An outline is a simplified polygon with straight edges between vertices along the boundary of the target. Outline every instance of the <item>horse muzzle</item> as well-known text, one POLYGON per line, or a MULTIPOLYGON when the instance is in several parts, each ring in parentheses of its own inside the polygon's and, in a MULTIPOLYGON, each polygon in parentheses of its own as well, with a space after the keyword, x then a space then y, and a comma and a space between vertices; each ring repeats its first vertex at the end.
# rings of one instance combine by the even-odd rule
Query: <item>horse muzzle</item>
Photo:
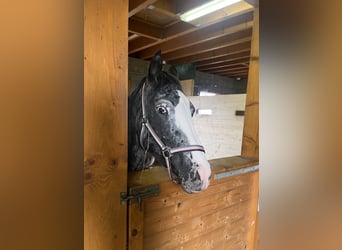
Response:
POLYGON ((201 166, 203 167, 198 167, 195 171, 188 173, 190 174, 186 177, 188 178, 183 178, 179 183, 182 187, 187 193, 196 193, 204 190, 207 189, 210 183, 210 179, 211 175, 210 166, 209 167, 205 167, 201 166))

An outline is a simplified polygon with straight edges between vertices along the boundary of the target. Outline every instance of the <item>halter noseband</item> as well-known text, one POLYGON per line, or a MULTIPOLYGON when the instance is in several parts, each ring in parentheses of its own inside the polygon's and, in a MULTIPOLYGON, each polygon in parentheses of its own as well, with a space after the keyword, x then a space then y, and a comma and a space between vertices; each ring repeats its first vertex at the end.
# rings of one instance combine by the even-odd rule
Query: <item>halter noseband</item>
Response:
MULTIPOLYGON (((166 146, 161 140, 152 127, 147 118, 146 113, 144 102, 144 94, 145 84, 144 82, 142 89, 142 96, 141 101, 142 99, 142 121, 141 121, 143 128, 142 126, 141 135, 144 126, 153 138, 160 148, 163 156, 165 160, 167 167, 169 176, 172 181, 175 182, 175 181, 172 176, 171 172, 171 168, 170 159, 175 153, 193 151, 200 151, 205 152, 204 147, 200 145, 193 145, 181 147, 177 147, 173 148, 166 146)), ((142 136, 140 136, 140 144, 143 145, 142 140, 142 136)))

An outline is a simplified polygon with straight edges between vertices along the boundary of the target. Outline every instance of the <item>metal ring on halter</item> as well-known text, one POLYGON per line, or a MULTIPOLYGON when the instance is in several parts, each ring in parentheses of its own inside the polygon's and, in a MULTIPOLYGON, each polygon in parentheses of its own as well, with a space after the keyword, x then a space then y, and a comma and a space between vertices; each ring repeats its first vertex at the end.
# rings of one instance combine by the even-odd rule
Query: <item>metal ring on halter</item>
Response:
POLYGON ((170 147, 166 147, 162 149, 162 154, 164 158, 171 158, 172 157, 171 148, 170 147))

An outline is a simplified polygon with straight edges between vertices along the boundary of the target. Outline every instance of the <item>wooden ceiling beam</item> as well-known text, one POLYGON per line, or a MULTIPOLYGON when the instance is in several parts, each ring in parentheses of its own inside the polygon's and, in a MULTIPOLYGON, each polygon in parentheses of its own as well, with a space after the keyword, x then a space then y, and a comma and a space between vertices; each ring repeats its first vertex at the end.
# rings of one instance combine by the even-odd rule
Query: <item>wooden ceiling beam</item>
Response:
POLYGON ((131 43, 133 43, 137 45, 138 46, 144 46, 147 42, 147 44, 155 42, 156 40, 144 37, 139 37, 139 38, 132 40, 134 41, 129 42, 129 47, 131 43))
POLYGON ((162 38, 163 34, 163 30, 159 27, 141 21, 135 18, 130 18, 129 21, 129 27, 128 25, 129 32, 145 37, 156 40, 160 40, 162 38))
POLYGON ((137 57, 145 59, 151 58, 157 50, 161 49, 163 53, 167 53, 179 49, 191 46, 201 42, 202 41, 206 41, 221 37, 230 34, 243 30, 252 28, 253 24, 252 20, 254 15, 250 12, 234 18, 229 19, 211 26, 201 29, 195 31, 185 35, 174 38, 160 44, 155 45, 143 50, 136 53, 137 57))
POLYGON ((139 47, 139 44, 133 43, 135 42, 129 43, 129 53, 130 55, 134 53, 142 50, 159 44, 181 36, 183 36, 194 31, 199 30, 214 24, 225 21, 225 20, 234 18, 236 16, 242 15, 253 11, 253 8, 249 8, 247 9, 237 9, 232 12, 231 15, 223 17, 223 18, 215 20, 210 20, 212 21, 208 23, 204 23, 200 26, 195 26, 189 23, 183 22, 179 22, 171 26, 164 31, 163 39, 160 41, 158 41, 150 43, 145 43, 139 47))
POLYGON ((129 18, 136 14, 137 13, 148 7, 149 5, 153 4, 158 0, 129 0, 129 12, 128 16, 129 18))
POLYGON ((200 70, 207 70, 221 68, 226 67, 230 65, 240 64, 244 65, 248 67, 249 57, 250 56, 247 56, 243 58, 237 58, 239 59, 232 60, 228 62, 228 61, 222 63, 211 65, 207 65, 197 66, 197 64, 196 63, 196 68, 200 70))
POLYGON ((136 34, 129 34, 128 39, 129 41, 139 38, 140 36, 136 34))
POLYGON ((219 73, 220 75, 235 76, 248 75, 248 69, 244 70, 243 70, 231 72, 223 72, 219 73))
POLYGON ((200 67, 203 66, 207 66, 214 65, 222 63, 227 62, 238 59, 246 58, 247 56, 249 59, 250 55, 250 50, 247 50, 247 51, 236 53, 228 55, 224 55, 224 56, 212 59, 204 60, 196 63, 196 66, 200 67))
POLYGON ((217 49, 224 47, 226 47, 252 40, 251 39, 251 35, 252 31, 253 30, 249 29, 245 30, 214 39, 210 40, 206 42, 199 43, 190 47, 188 47, 175 51, 168 53, 163 53, 163 58, 166 60, 173 60, 191 55, 196 55, 196 54, 205 52, 217 49))
POLYGON ((141 50, 148 48, 152 46, 157 45, 164 41, 167 41, 179 35, 185 34, 197 29, 197 28, 192 25, 188 23, 183 22, 179 22, 171 26, 171 27, 175 28, 175 35, 171 36, 167 35, 165 30, 163 34, 163 39, 158 41, 151 42, 137 43, 133 42, 129 43, 129 54, 132 54, 141 50), (176 33, 178 31, 181 33, 176 33))
POLYGON ((243 0, 246 2, 255 7, 259 6, 259 0, 243 0))
POLYGON ((210 59, 218 58, 220 57, 229 55, 241 52, 250 51, 251 41, 247 41, 242 43, 230 46, 207 52, 196 54, 198 55, 193 55, 182 58, 177 59, 168 61, 168 63, 176 65, 179 64, 192 63, 210 59))
POLYGON ((233 68, 222 69, 214 70, 200 70, 198 71, 209 72, 213 74, 217 74, 227 72, 227 73, 230 72, 235 72, 248 71, 248 67, 244 66, 238 66, 238 65, 233 68))

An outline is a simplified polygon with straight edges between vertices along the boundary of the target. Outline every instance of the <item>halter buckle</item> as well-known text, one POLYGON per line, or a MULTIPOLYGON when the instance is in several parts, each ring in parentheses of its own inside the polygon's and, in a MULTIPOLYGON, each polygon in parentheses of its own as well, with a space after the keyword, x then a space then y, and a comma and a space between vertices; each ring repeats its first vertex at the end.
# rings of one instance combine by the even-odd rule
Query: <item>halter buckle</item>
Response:
POLYGON ((171 148, 167 147, 166 147, 162 149, 162 154, 164 158, 171 158, 172 154, 171 152, 171 148))
POLYGON ((142 117, 141 124, 142 122, 142 126, 143 125, 147 124, 147 120, 148 121, 146 117, 142 117))

